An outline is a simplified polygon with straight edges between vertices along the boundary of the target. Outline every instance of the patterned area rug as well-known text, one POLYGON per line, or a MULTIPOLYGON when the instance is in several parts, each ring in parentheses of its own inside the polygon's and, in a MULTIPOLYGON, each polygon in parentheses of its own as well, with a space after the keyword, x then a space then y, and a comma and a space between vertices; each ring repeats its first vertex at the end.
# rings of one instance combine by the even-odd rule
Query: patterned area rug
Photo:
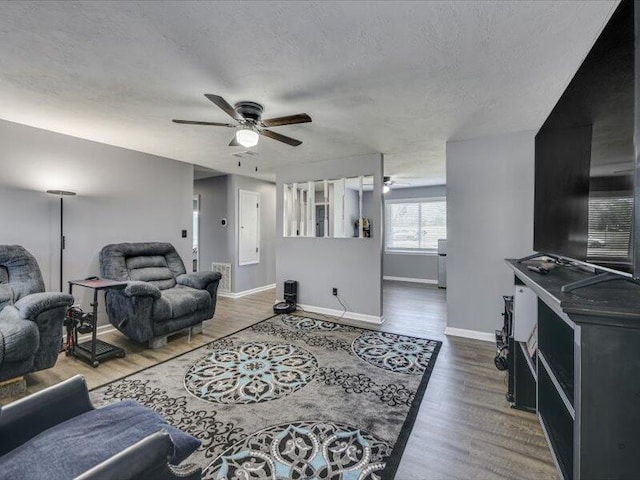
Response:
POLYGON ((203 445, 190 459, 202 465, 204 479, 228 480, 237 479, 268 480, 302 479, 360 480, 393 479, 441 344, 436 341, 363 329, 294 315, 275 316, 207 345, 92 391, 91 398, 96 406, 128 398, 135 399, 162 414, 171 424, 198 437, 203 445))

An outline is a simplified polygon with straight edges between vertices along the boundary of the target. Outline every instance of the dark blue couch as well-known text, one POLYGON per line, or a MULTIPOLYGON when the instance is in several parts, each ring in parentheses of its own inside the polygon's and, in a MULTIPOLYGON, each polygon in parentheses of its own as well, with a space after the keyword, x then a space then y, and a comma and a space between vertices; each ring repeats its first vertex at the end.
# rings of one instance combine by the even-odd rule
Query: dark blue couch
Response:
POLYGON ((18 377, 28 373, 53 367, 56 362, 61 346, 64 319, 67 309, 73 304, 73 296, 62 293, 45 292, 44 282, 38 265, 34 257, 22 246, 14 245, 0 245, 0 381, 18 377))
POLYGON ((59 480, 71 479, 84 480, 167 480, 172 479, 197 480, 201 479, 201 468, 182 464, 200 445, 199 440, 167 424, 161 416, 150 409, 130 400, 120 401, 95 410, 91 403, 83 376, 76 376, 66 381, 0 408, 0 479, 59 480))
POLYGON ((205 272, 187 273, 181 258, 171 243, 148 242, 124 243, 107 245, 101 250, 99 258, 102 278, 129 282, 126 288, 106 292, 106 306, 110 322, 131 339, 141 343, 147 342, 153 348, 164 345, 167 335, 192 327, 201 326, 202 322, 213 317, 216 305, 218 286, 221 276, 218 272, 205 272))

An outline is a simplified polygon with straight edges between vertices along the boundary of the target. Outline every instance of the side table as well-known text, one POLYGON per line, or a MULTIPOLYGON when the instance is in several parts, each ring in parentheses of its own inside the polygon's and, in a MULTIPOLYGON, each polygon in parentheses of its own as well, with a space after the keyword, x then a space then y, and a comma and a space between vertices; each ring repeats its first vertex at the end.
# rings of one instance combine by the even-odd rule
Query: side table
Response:
POLYGON ((78 334, 77 329, 73 329, 73 346, 68 352, 69 355, 87 362, 95 368, 99 365, 101 361, 116 357, 123 358, 126 354, 124 350, 101 340, 97 339, 98 292, 102 290, 117 289, 122 289, 126 287, 127 282, 122 282, 105 279, 97 279, 75 280, 69 281, 69 294, 72 294, 73 287, 75 285, 86 288, 93 289, 93 302, 91 303, 92 311, 92 339, 78 344, 78 334))

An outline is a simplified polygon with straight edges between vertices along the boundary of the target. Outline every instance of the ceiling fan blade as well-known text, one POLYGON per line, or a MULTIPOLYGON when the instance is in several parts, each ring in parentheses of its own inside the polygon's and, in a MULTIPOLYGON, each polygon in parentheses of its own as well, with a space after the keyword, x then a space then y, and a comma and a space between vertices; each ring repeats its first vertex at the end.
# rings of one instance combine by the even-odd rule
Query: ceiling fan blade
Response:
POLYGON ((271 127, 312 122, 311 117, 305 113, 300 114, 292 115, 287 116, 269 119, 263 120, 261 122, 263 126, 267 127, 271 127))
POLYGON ((197 125, 210 126, 219 126, 226 127, 235 128, 235 125, 225 123, 211 122, 195 121, 183 120, 173 119, 172 122, 179 124, 197 125))
POLYGON ((236 136, 235 134, 232 138, 232 139, 229 144, 229 146, 235 147, 236 146, 241 146, 241 144, 237 142, 236 136))
POLYGON ((205 94, 205 97, 208 99, 230 116, 234 119, 238 121, 242 121, 245 119, 236 112, 234 108, 220 96, 211 94, 205 94))
POLYGON ((303 143, 300 141, 295 139, 269 130, 264 129, 259 131, 260 134, 281 142, 282 142, 295 147, 303 143))

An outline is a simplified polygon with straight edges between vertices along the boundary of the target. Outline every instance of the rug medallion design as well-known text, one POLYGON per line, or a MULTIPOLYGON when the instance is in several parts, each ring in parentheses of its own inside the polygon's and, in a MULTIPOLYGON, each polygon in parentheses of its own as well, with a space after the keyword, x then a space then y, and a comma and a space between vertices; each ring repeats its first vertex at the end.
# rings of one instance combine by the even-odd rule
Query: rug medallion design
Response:
POLYGON ((311 422, 307 421, 274 426, 255 433, 223 452, 210 466, 212 477, 217 480, 232 479, 249 479, 256 478, 273 480, 288 479, 346 479, 375 480, 385 467, 384 459, 391 454, 391 447, 385 442, 352 426, 327 422, 311 422))
POLYGON ((217 350, 198 361, 190 368, 185 377, 185 388, 196 397, 212 402, 223 403, 244 404, 272 400, 289 394, 301 388, 314 378, 317 372, 317 361, 307 350, 290 344, 271 344, 256 342, 251 342, 235 348, 228 348, 217 350))
POLYGON ((197 436, 203 445, 189 460, 203 466, 203 478, 219 480, 249 479, 254 480, 318 479, 335 480, 392 480, 442 342, 359 328, 295 315, 283 315, 272 317, 212 343, 92 391, 91 398, 96 406, 125 399, 133 399, 154 409, 175 426, 197 436))
POLYGON ((359 357, 375 366, 399 373, 412 374, 422 374, 428 366, 437 343, 431 340, 411 337, 384 332, 368 332, 361 335, 354 340, 352 348, 359 357))

